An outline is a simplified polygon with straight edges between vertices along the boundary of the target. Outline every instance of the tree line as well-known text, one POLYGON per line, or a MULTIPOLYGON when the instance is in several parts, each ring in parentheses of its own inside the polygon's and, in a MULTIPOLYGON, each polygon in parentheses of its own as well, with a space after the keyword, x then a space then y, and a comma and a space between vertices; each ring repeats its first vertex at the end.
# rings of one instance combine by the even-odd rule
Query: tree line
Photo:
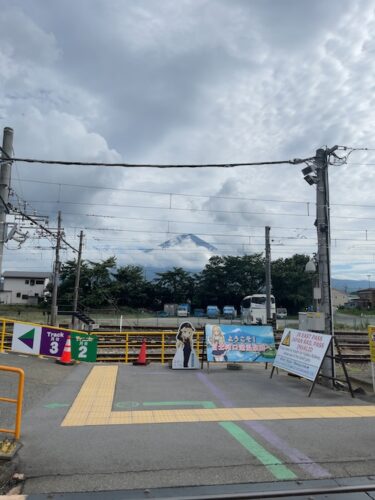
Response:
MULTIPOLYGON (((112 257, 98 262, 82 261, 80 279, 79 302, 82 306, 92 308, 117 307, 140 308, 152 310, 162 310, 165 303, 191 303, 193 308, 204 308, 210 304, 219 306, 232 305, 238 308, 243 297, 256 293, 265 293, 265 260, 262 253, 242 256, 212 256, 202 271, 193 273, 179 267, 157 273, 153 279, 146 279, 144 269, 136 265, 116 266, 116 258, 112 257)), ((272 292, 276 299, 277 307, 286 307, 290 313, 296 313, 312 303, 312 285, 311 278, 305 271, 305 266, 309 259, 306 255, 296 254, 289 258, 281 258, 273 261, 271 266, 272 282, 272 292)), ((76 261, 70 260, 63 264, 60 275, 59 296, 59 304, 72 304, 76 270, 76 261)))

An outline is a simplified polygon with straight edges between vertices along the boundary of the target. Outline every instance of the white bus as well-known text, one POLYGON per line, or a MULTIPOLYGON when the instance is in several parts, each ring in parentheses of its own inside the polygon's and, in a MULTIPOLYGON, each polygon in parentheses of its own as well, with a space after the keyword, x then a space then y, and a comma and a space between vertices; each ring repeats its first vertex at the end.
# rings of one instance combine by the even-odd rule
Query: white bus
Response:
MULTIPOLYGON (((266 303, 266 294, 255 294, 253 295, 247 296, 242 300, 241 305, 241 318, 243 324, 267 324, 266 303)), ((274 318, 276 314, 276 310, 275 299, 273 295, 271 295, 271 317, 274 318)))

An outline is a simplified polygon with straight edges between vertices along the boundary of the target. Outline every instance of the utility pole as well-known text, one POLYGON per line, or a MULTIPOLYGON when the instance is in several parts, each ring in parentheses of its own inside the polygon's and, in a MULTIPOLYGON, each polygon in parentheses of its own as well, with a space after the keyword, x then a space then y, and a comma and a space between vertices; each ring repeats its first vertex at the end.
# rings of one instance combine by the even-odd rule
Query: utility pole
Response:
MULTIPOLYGON (((317 188, 316 207, 317 213, 316 221, 318 244, 318 261, 319 283, 321 291, 321 311, 324 315, 324 333, 333 337, 334 336, 331 286, 330 251, 331 247, 330 228, 330 210, 329 195, 328 172, 328 161, 329 155, 337 149, 337 146, 330 149, 317 149, 315 158, 317 188)), ((322 374, 328 377, 335 377, 335 364, 332 358, 326 357, 322 366, 322 374)), ((331 346, 327 354, 333 356, 333 346, 331 342, 331 346)), ((333 380, 329 380, 329 386, 332 386, 333 380)))
POLYGON ((5 127, 3 131, 2 160, 0 172, 0 278, 2 274, 2 265, 4 249, 4 244, 6 240, 7 227, 6 224, 7 205, 9 196, 9 191, 11 176, 11 161, 7 162, 2 161, 11 158, 13 149, 13 128, 5 127))
POLYGON ((266 298, 266 308, 267 324, 273 319, 271 315, 271 258, 270 235, 270 227, 266 225, 265 230, 265 264, 266 298))
MULTIPOLYGON (((77 261, 75 281, 74 291, 73 304, 73 313, 77 312, 79 292, 80 277, 81 263, 83 244, 83 238, 84 234, 82 230, 80 232, 79 248, 78 252, 77 261)), ((75 316, 73 316, 72 320, 72 324, 73 328, 75 328, 76 320, 75 316)))
POLYGON ((51 325, 56 327, 57 321, 58 308, 57 303, 57 296, 59 279, 60 267, 60 259, 61 233, 61 211, 58 211, 58 224, 56 240, 55 259, 53 274, 53 286, 51 308, 51 325))

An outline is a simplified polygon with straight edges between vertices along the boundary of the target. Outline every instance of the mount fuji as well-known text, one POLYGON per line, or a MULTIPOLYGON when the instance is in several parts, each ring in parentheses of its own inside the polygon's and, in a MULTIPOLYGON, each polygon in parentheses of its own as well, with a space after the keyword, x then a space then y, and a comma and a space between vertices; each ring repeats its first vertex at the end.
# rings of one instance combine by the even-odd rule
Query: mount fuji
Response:
MULTIPOLYGON (((180 247, 184 248, 193 249, 199 248, 208 250, 210 252, 218 252, 217 248, 204 240, 193 234, 189 233, 190 234, 181 234, 158 245, 157 249, 171 249, 180 247)), ((151 249, 148 249, 143 251, 146 253, 151 253, 155 250, 151 249)))

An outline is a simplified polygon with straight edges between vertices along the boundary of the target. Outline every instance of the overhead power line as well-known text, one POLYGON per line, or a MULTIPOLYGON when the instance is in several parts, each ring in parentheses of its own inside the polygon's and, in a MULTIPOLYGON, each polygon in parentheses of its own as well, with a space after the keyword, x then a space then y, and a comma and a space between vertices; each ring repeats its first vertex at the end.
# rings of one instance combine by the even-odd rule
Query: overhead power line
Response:
MULTIPOLYGON (((84 227, 85 230, 100 232, 114 232, 158 234, 175 236, 181 235, 181 232, 176 231, 160 230, 129 229, 111 228, 96 228, 84 227)), ((249 242, 249 238, 253 239, 262 237, 260 235, 217 233, 205 233, 200 231, 195 234, 198 236, 211 237, 221 237, 244 238, 249 242)), ((310 246, 310 243, 306 242, 314 238, 303 238, 279 236, 274 236, 272 240, 279 240, 283 239, 292 240, 301 244, 297 245, 300 247, 304 245, 310 246)), ((340 242, 345 241, 363 243, 375 241, 373 240, 342 238, 332 238, 332 242, 340 242)), ((107 241, 122 241, 117 238, 107 239, 107 241)), ((249 244, 239 240, 237 244, 249 244)), ((209 242, 215 247, 216 242, 209 242)), ((273 241, 273 245, 277 245, 277 241, 273 241)), ((97 238, 93 236, 93 240, 97 240, 97 238)), ((147 245, 148 240, 143 242, 147 245)), ((70 225, 66 227, 73 229, 70 225)), ((248 243, 254 245, 257 243, 248 243)))
MULTIPOLYGON (((168 224, 185 224, 196 225, 219 226, 227 227, 229 226, 233 226, 233 222, 222 223, 218 223, 210 221, 192 221, 176 220, 141 217, 116 216, 114 215, 92 214, 76 212, 68 212, 64 211, 64 215, 71 215, 85 217, 91 217, 109 219, 133 220, 137 221, 160 222, 168 224)), ((258 225, 252 226, 245 224, 235 224, 236 228, 241 227, 249 229, 262 228, 264 229, 264 225, 258 225)), ((299 228, 283 227, 273 226, 273 228, 290 229, 309 231, 316 231, 315 228, 299 228)))
POLYGON ((251 198, 234 196, 206 195, 202 194, 203 195, 188 193, 168 192, 149 190, 145 190, 121 188, 92 185, 74 184, 70 183, 34 180, 22 178, 17 179, 19 181, 42 184, 79 188, 102 190, 107 190, 123 192, 136 193, 151 194, 164 196, 201 198, 216 199, 222 199, 240 201, 252 201, 271 202, 297 204, 310 204, 314 206, 315 202, 300 200, 291 200, 255 198, 251 198))
MULTIPOLYGON (((54 185, 60 187, 68 187, 101 190, 106 190, 122 192, 150 194, 171 197, 187 197, 196 198, 219 199, 239 201, 275 203, 301 204, 314 206, 316 205, 315 201, 286 199, 264 198, 253 198, 233 196, 210 195, 189 193, 184 193, 160 191, 123 188, 93 185, 77 184, 61 182, 45 181, 33 179, 21 178, 16 179, 21 185, 21 182, 32 183, 47 185, 54 185)), ((375 208, 375 204, 355 204, 346 202, 344 203, 330 203, 330 206, 339 206, 365 208, 375 208)), ((70 203, 59 200, 51 201, 51 203, 70 203)))
MULTIPOLYGON (((20 215, 31 222, 32 223, 36 225, 42 230, 51 236, 55 239, 57 238, 57 235, 52 231, 40 223, 30 216, 28 215, 18 208, 13 208, 14 212, 20 215)), ((77 249, 76 249, 71 245, 62 237, 61 236, 61 241, 75 252, 79 253, 77 249)))
MULTIPOLYGON (((123 208, 130 208, 147 209, 158 210, 181 211, 211 213, 246 215, 289 216, 302 217, 313 217, 316 215, 308 210, 306 214, 287 212, 274 212, 258 211, 254 212, 250 211, 243 211, 221 210, 212 209, 192 208, 185 208, 172 206, 164 207, 160 206, 138 205, 120 204, 98 203, 67 201, 31 200, 30 203, 39 204, 52 204, 70 205, 93 206, 99 206, 123 208)), ((342 219, 369 220, 375 220, 375 217, 361 217, 349 215, 342 216, 336 215, 331 215, 331 218, 342 219)), ((115 218, 115 216, 108 215, 107 218, 115 218)))
MULTIPOLYGON (((184 224, 218 226, 233 226, 233 222, 222 223, 218 223, 210 221, 193 221, 177 220, 142 217, 137 217, 117 216, 97 214, 90 214, 78 212, 68 212, 64 211, 64 215, 72 215, 77 216, 105 218, 113 219, 145 221, 184 224)), ((272 225, 273 230, 274 229, 304 231, 316 232, 316 228, 312 227, 279 226, 272 225)), ((344 228, 346 229, 335 228, 335 232, 358 232, 366 234, 375 231, 375 228, 364 228, 360 229, 358 228, 352 229, 344 228)), ((243 227, 249 229, 255 229, 260 228, 264 229, 264 225, 258 225, 236 224, 236 227, 243 227)), ((73 229, 78 229, 78 226, 64 226, 73 229)), ((96 228, 91 228, 94 230, 101 230, 96 228)))
POLYGON ((363 163, 351 162, 346 165, 350 166, 352 165, 359 166, 374 166, 375 164, 374 162, 368 163, 363 163))
MULTIPOLYGON (((232 222, 222 223, 195 221, 188 221, 140 217, 117 216, 113 215, 92 214, 76 212, 64 212, 64 215, 69 215, 85 217, 109 219, 130 220, 146 222, 160 222, 166 224, 184 224, 195 225, 218 226, 224 227, 233 226, 232 222)), ((375 229, 341 229, 335 228, 335 232, 360 232, 365 234, 367 240, 367 233, 375 231, 375 229)), ((301 228, 289 227, 271 226, 275 229, 288 229, 315 232, 315 228, 301 228)), ((245 228, 249 229, 264 228, 264 225, 251 226, 244 224, 236 224, 236 228, 245 228)), ((338 216, 335 218, 351 218, 351 217, 338 216)), ((303 235, 295 238, 300 239, 306 238, 303 235)), ((264 212, 265 216, 269 214, 268 212, 264 212)), ((149 231, 145 228, 145 232, 149 231)), ((165 232, 169 232, 168 228, 165 232)), ((352 218, 357 219, 356 217, 352 217, 352 218)), ((362 218, 365 220, 368 218, 362 218)), ((369 219, 373 221, 373 218, 369 219)))
POLYGON ((352 147, 339 145, 338 147, 337 145, 337 149, 346 151, 350 150, 351 151, 375 151, 375 148, 361 147, 352 147))
POLYGON ((72 201, 57 201, 59 202, 44 200, 31 200, 30 203, 43 204, 55 204, 70 205, 93 206, 118 207, 119 208, 136 208, 158 210, 186 211, 197 212, 210 212, 217 213, 257 215, 264 215, 277 216, 284 215, 309 217, 314 215, 312 214, 302 214, 285 212, 268 212, 262 211, 258 212, 242 211, 221 210, 196 208, 185 208, 172 206, 166 207, 159 206, 139 205, 118 204, 100 203, 78 202, 72 201))
MULTIPOLYGON (((261 166, 286 164, 297 165, 314 159, 316 157, 308 157, 310 158, 287 160, 274 161, 252 162, 216 163, 202 164, 144 164, 116 162, 85 162, 75 161, 53 160, 46 160, 26 158, 11 158, 12 161, 27 163, 35 163, 53 165, 78 166, 88 166, 111 167, 134 168, 156 168, 160 169, 181 168, 232 168, 242 166, 261 166)), ((8 159, 4 159, 0 161, 9 163, 8 159)))

